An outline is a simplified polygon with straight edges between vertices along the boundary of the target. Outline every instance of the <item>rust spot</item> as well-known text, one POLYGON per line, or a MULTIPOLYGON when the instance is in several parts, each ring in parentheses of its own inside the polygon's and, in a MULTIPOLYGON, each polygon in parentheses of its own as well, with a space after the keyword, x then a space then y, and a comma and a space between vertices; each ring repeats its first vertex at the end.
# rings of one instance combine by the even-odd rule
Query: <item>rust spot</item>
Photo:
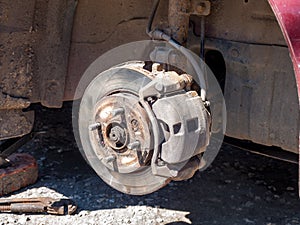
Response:
POLYGON ((4 169, 0 169, 0 196, 3 195, 7 194, 29 185, 35 183, 38 177, 38 167, 36 161, 33 157, 28 154, 20 153, 15 153, 8 157, 12 166, 9 167, 4 169))

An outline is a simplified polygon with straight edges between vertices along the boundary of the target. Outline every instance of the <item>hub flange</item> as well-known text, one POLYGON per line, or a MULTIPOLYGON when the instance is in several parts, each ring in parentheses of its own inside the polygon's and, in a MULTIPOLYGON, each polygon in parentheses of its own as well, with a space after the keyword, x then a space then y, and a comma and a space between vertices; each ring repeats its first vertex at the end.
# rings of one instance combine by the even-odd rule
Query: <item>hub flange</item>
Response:
POLYGON ((149 119, 145 111, 139 103, 137 96, 126 92, 124 93, 116 93, 99 100, 96 104, 94 111, 94 123, 99 124, 99 128, 90 132, 90 139, 93 147, 96 151, 99 158, 104 163, 106 167, 113 171, 121 173, 129 173, 137 170, 144 166, 146 166, 150 158, 151 140, 150 136, 151 132, 149 124, 149 119))

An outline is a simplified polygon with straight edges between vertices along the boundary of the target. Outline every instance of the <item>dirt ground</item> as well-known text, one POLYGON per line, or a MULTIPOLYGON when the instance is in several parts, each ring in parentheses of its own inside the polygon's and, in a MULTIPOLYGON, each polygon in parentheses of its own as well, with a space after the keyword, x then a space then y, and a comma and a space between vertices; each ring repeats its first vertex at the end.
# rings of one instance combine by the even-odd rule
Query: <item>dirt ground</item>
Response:
POLYGON ((22 215, 0 214, 0 224, 184 224, 188 223, 208 225, 215 224, 263 224, 267 225, 284 224, 300 224, 300 203, 298 196, 297 178, 298 174, 298 166, 256 155, 224 145, 217 158, 209 168, 203 172, 198 172, 191 180, 179 182, 172 182, 164 188, 152 194, 144 196, 132 196, 123 194, 107 186, 86 163, 78 150, 73 136, 71 120, 72 104, 67 102, 62 109, 46 109, 40 106, 35 106, 37 119, 36 130, 48 132, 39 136, 23 147, 20 151, 32 153, 38 161, 40 171, 38 183, 12 194, 19 196, 31 197, 36 195, 65 196, 74 200, 79 206, 76 216, 22 215))

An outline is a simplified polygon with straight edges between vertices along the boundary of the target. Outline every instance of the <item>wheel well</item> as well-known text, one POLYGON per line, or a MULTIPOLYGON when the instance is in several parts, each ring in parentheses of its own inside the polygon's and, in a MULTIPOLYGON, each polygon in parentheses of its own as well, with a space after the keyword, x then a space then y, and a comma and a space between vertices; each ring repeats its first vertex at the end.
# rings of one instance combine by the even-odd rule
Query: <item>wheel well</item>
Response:
POLYGON ((226 76, 226 66, 224 58, 221 52, 211 49, 210 50, 206 50, 205 55, 205 61, 206 63, 212 71, 218 81, 223 93, 224 93, 225 84, 226 76))

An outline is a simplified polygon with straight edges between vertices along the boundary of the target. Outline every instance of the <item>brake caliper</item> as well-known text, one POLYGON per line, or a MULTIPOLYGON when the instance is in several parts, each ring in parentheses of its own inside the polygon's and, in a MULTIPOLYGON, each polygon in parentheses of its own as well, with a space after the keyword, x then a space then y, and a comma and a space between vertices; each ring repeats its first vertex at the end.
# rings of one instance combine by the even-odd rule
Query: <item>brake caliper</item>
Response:
POLYGON ((152 160, 152 169, 153 173, 160 176, 171 177, 176 180, 181 180, 189 178, 194 174, 195 170, 199 169, 200 165, 201 154, 204 152, 209 143, 210 133, 210 124, 211 122, 210 115, 206 106, 209 102, 203 102, 196 91, 191 89, 193 81, 192 77, 186 74, 180 75, 173 71, 166 72, 162 71, 156 74, 154 79, 139 92, 141 101, 145 101, 151 108, 152 113, 149 117, 154 116, 155 120, 151 120, 159 126, 159 142, 153 145, 158 147, 157 152, 154 147, 154 152, 152 160))

